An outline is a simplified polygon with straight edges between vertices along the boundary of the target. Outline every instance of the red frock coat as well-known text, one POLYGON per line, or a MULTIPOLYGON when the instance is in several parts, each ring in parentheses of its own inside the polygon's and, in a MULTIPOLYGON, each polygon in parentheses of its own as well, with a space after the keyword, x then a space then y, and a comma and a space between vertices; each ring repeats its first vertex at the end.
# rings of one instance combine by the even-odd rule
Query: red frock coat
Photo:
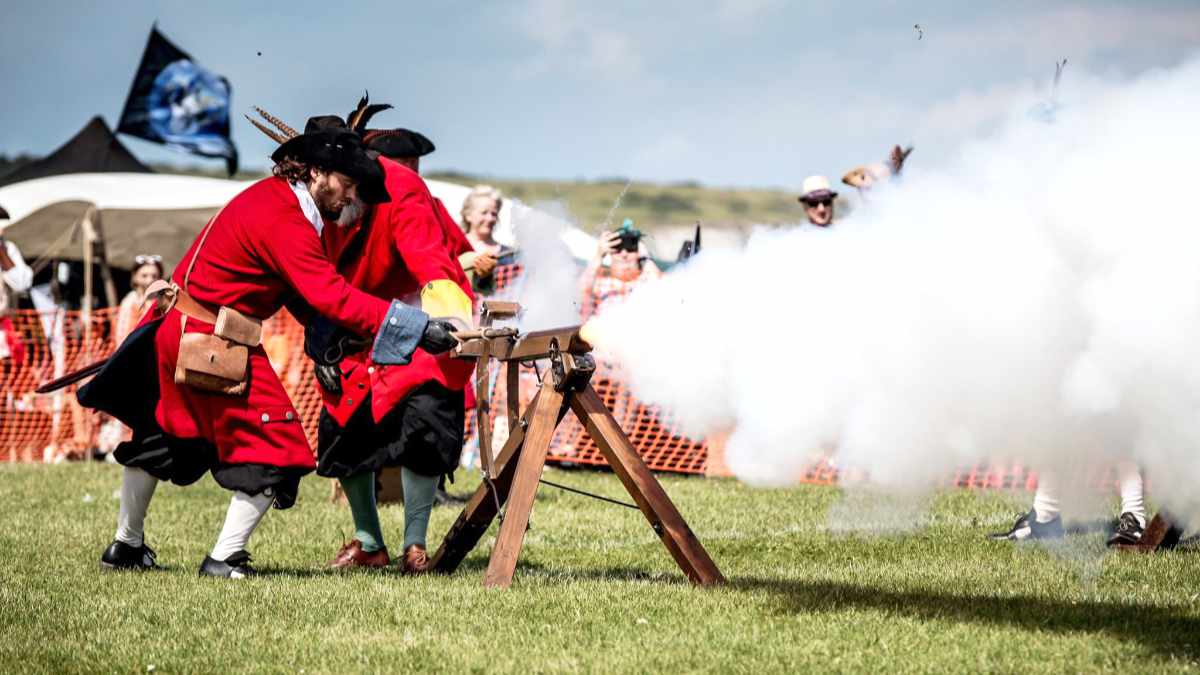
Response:
MULTIPOLYGON (((185 290, 197 301, 215 313, 222 304, 263 320, 275 314, 286 302, 298 296, 320 314, 358 334, 375 335, 391 302, 355 289, 336 270, 327 257, 316 229, 302 212, 296 195, 283 179, 269 178, 259 181, 234 198, 217 216, 198 256, 185 290)), ((248 395, 239 397, 208 393, 173 382, 181 329, 180 314, 174 308, 166 316, 155 337, 159 364, 160 399, 155 417, 165 432, 181 438, 205 438, 216 446, 219 460, 226 464, 253 463, 284 467, 315 468, 314 457, 296 412, 261 345, 250 350, 248 395)), ((200 241, 199 236, 176 268, 172 279, 182 287, 185 273, 200 241)), ((213 325, 188 318, 186 332, 212 333, 213 325)))
MULTIPOLYGON (((455 232, 462 236, 456 224, 417 173, 382 156, 379 160, 385 171, 385 182, 391 201, 377 206, 367 215, 361 250, 351 243, 364 225, 362 221, 349 227, 325 226, 323 233, 324 242, 331 259, 338 261, 338 270, 357 288, 381 298, 396 298, 416 304, 423 287, 433 281, 448 280, 453 282, 473 301, 470 283, 452 251, 460 247, 453 236, 455 232)), ((347 356, 341 363, 343 385, 341 394, 333 394, 321 389, 327 411, 343 428, 370 391, 373 420, 379 421, 424 382, 435 381, 450 390, 460 390, 465 387, 473 368, 472 362, 452 358, 447 354, 433 356, 418 348, 410 364, 403 366, 380 366, 371 364, 366 350, 347 356)))

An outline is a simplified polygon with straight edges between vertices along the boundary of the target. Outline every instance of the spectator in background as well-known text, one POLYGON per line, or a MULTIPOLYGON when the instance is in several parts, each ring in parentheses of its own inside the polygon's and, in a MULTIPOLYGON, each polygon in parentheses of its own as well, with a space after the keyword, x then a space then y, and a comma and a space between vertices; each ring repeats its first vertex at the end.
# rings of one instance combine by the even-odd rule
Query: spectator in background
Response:
POLYGON ((164 278, 164 271, 161 256, 157 255, 139 255, 134 258, 134 266, 130 278, 131 290, 120 302, 117 313, 115 337, 115 343, 120 344, 136 325, 142 313, 146 290, 155 281, 164 278))
POLYGON ((662 272, 649 257, 642 239, 642 233, 634 228, 632 219, 626 219, 619 230, 602 232, 599 236, 596 253, 585 269, 580 279, 580 288, 582 299, 581 318, 585 321, 598 312, 607 301, 627 295, 638 285, 646 281, 661 278, 662 272), (606 257, 609 262, 605 265, 606 257))
MULTIPOLYGON (((11 311, 16 308, 18 294, 27 293, 32 285, 33 273, 31 269, 25 262, 17 246, 3 236, 4 229, 9 217, 7 212, 0 206, 0 362, 22 362, 24 355, 24 347, 10 317, 11 311)), ((6 364, 3 370, 8 370, 6 364)))
POLYGON ((507 265, 515 250, 496 241, 493 237, 502 204, 501 192, 490 186, 478 185, 464 199, 461 213, 463 226, 468 240, 474 251, 460 255, 459 260, 471 281, 473 290, 482 295, 489 295, 495 292, 495 267, 503 262, 507 265))
MULTIPOLYGON (((114 347, 121 344, 137 325, 142 313, 147 288, 155 281, 164 277, 164 269, 159 255, 137 255, 134 259, 134 266, 130 279, 131 289, 122 300, 118 306, 115 320, 114 347)), ((108 415, 101 413, 102 422, 96 438, 96 451, 110 461, 115 461, 110 455, 121 442, 132 439, 131 431, 120 422, 108 415)))
POLYGON ((798 199, 804 206, 806 216, 811 224, 821 227, 829 227, 834 217, 834 202, 837 196, 837 192, 833 191, 829 180, 826 176, 815 175, 808 177, 803 181, 801 193, 798 199))

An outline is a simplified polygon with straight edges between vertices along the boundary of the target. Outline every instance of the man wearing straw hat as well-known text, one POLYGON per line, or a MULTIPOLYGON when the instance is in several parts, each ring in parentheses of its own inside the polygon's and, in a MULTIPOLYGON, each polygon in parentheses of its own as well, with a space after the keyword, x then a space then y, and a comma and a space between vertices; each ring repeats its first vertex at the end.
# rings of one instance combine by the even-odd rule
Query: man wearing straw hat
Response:
POLYGON ((830 227, 834 216, 834 203, 838 193, 833 191, 829 179, 820 175, 814 175, 804 179, 798 201, 804 205, 805 213, 810 223, 819 227, 830 227))
POLYGON ((200 566, 200 575, 240 579, 254 573, 246 545, 270 505, 286 509, 294 503, 300 478, 316 466, 297 413, 261 346, 261 322, 287 304, 303 323, 320 316, 355 333, 373 337, 370 359, 376 365, 408 363, 418 345, 430 352, 447 351, 454 343, 449 326, 406 304, 362 293, 337 274, 319 238, 327 220, 336 220, 356 198, 368 204, 388 201, 381 168, 368 154, 357 135, 325 118, 312 118, 303 133, 287 141, 273 155, 273 176, 257 182, 230 201, 205 227, 175 269, 172 283, 156 282, 146 293, 158 302, 91 381, 77 392, 81 404, 109 413, 133 429, 133 438, 116 448, 114 458, 125 466, 116 536, 101 558, 101 568, 143 570, 155 567, 155 554, 146 544, 143 527, 149 503, 160 479, 187 486, 207 473, 233 494, 217 543, 200 566))

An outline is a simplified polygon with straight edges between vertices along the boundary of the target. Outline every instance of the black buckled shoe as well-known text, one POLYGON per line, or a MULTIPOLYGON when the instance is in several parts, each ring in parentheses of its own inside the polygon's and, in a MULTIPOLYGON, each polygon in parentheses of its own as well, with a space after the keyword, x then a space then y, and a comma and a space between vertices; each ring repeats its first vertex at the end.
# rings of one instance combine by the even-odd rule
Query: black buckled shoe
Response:
POLYGON ((1064 530, 1061 517, 1057 516, 1047 522, 1038 522, 1036 511, 1032 509, 1027 513, 1020 515, 1010 530, 1006 532, 989 534, 989 538, 996 540, 1020 541, 1030 539, 1055 539, 1064 537, 1064 530))
POLYGON ((238 579, 254 576, 258 573, 250 566, 251 556, 244 550, 233 554, 223 561, 217 561, 206 555, 199 570, 199 576, 208 576, 221 578, 238 579))
POLYGON ((101 570, 131 570, 142 571, 157 568, 155 552, 143 543, 139 548, 120 541, 114 540, 103 553, 100 562, 101 570))
POLYGON ((1123 545, 1128 546, 1135 545, 1139 543, 1143 535, 1144 527, 1134 514, 1130 512, 1124 512, 1119 516, 1116 528, 1107 541, 1107 547, 1113 547, 1123 545))

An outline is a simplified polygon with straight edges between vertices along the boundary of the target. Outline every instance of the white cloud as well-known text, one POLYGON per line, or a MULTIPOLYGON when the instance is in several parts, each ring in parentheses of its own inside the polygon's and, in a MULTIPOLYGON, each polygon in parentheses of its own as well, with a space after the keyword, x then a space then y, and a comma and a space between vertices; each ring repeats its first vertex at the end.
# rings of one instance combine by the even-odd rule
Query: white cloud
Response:
POLYGON ((618 78, 641 72, 643 61, 637 41, 624 31, 605 27, 603 15, 592 5, 571 0, 530 0, 514 13, 518 29, 539 48, 539 53, 521 66, 521 74, 528 76, 539 75, 559 69, 588 75, 618 78))

